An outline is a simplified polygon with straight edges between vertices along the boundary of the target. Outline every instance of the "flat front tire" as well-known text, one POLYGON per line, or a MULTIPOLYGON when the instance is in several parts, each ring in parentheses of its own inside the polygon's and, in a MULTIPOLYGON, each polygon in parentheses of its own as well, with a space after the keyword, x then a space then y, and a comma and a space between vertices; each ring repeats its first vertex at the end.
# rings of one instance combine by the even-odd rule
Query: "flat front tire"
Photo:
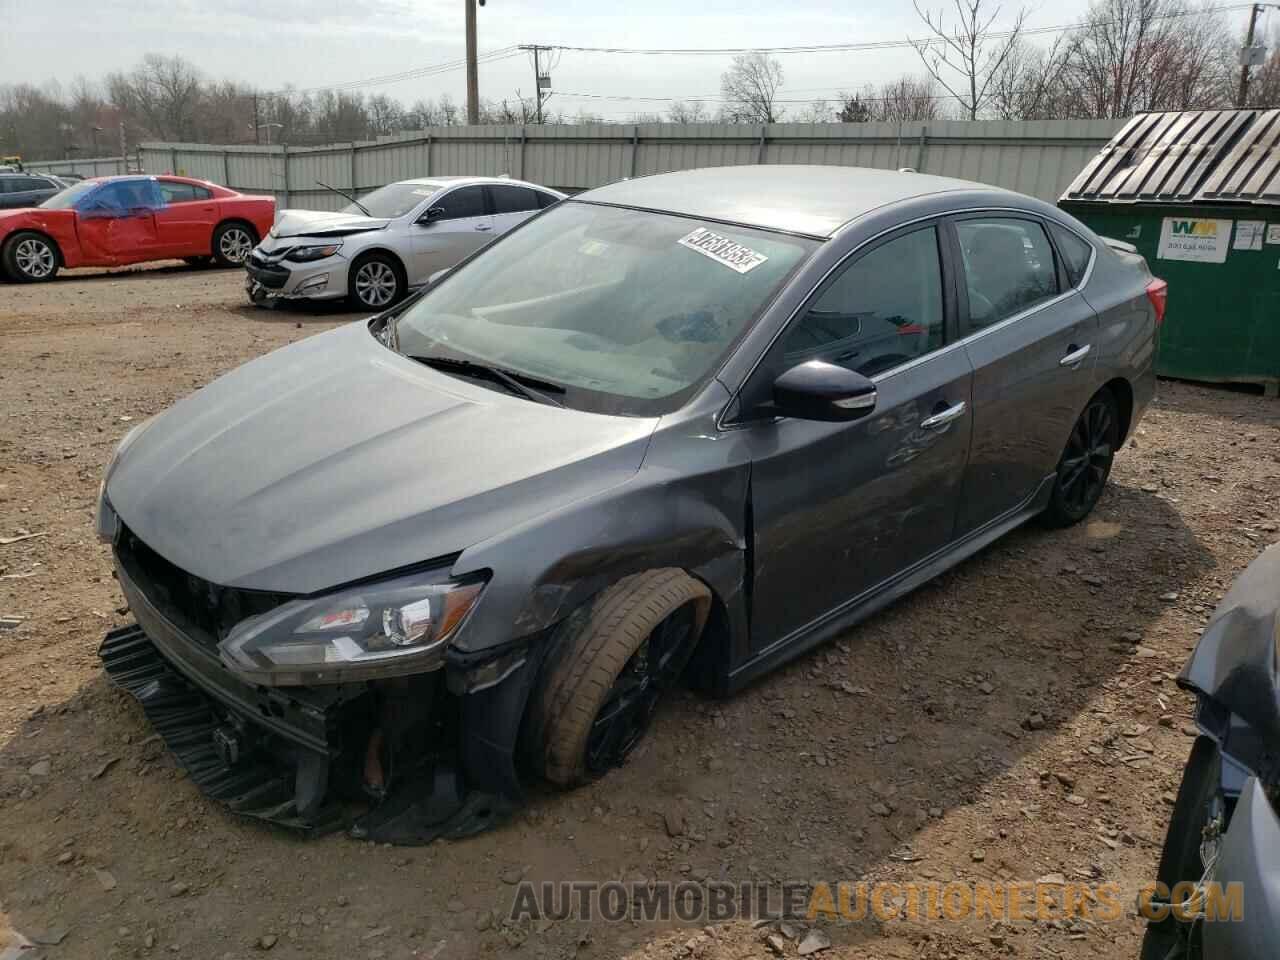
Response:
POLYGON ((663 568, 628 576, 602 592, 590 604, 572 614, 558 629, 549 663, 531 708, 531 749, 544 777, 556 785, 569 788, 595 779, 622 763, 646 732, 662 694, 676 685, 705 625, 712 597, 706 585, 677 568, 663 568))
POLYGON ((0 254, 5 274, 11 279, 21 282, 45 282, 54 279, 61 264, 57 248, 46 236, 30 231, 21 231, 9 238, 0 254))
POLYGON ((1047 526, 1066 527, 1079 522, 1088 516, 1100 498, 1110 473, 1116 449, 1120 442, 1118 406, 1110 390, 1104 387, 1092 397, 1075 423, 1059 462, 1050 501, 1042 517, 1047 526))

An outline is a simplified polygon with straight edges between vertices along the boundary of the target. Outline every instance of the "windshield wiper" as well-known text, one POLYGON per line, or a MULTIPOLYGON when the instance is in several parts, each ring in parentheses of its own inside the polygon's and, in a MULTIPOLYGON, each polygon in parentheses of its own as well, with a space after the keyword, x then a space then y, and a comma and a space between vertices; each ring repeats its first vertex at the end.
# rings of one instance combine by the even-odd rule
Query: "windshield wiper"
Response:
POLYGON ((348 200, 359 208, 367 217, 374 218, 368 209, 354 197, 340 190, 321 181, 317 180, 315 182, 322 187, 348 200))
POLYGON ((475 361, 439 356, 412 356, 409 358, 431 367, 495 381, 506 387, 510 392, 529 400, 563 408, 564 404, 549 394, 550 392, 565 393, 564 388, 517 372, 475 361), (528 384, 538 384, 536 388, 528 384))

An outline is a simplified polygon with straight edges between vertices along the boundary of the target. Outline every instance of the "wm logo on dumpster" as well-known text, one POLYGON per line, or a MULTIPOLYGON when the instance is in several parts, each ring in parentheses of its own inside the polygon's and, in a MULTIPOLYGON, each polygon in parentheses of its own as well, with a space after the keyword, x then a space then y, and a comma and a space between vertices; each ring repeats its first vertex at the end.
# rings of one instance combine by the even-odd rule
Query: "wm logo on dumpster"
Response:
POLYGON ((1173 236, 1184 235, 1198 237, 1217 237, 1217 223, 1213 220, 1181 220, 1173 219, 1171 223, 1173 236))

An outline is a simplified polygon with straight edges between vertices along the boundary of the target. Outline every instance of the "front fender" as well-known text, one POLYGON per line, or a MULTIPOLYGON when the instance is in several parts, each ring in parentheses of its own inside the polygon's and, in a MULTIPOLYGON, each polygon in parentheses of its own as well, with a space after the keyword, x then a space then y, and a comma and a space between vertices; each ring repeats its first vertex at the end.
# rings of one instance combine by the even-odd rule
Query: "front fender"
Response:
POLYGON ((745 508, 749 470, 744 464, 721 464, 702 473, 686 475, 647 465, 627 482, 538 518, 462 552, 452 571, 458 576, 488 568, 492 578, 473 614, 454 646, 470 654, 549 628, 606 586, 629 574, 656 567, 681 567, 708 584, 728 616, 731 637, 746 638, 746 608, 743 590, 746 567, 745 508))
MULTIPOLYGON (((1280 544, 1269 547, 1239 576, 1218 607, 1178 679, 1179 685, 1196 693, 1213 708, 1240 717, 1256 735, 1258 748, 1273 757, 1280 752, 1280 667, 1277 648, 1280 643, 1280 544)), ((1267 757, 1237 757, 1258 772, 1267 757)))

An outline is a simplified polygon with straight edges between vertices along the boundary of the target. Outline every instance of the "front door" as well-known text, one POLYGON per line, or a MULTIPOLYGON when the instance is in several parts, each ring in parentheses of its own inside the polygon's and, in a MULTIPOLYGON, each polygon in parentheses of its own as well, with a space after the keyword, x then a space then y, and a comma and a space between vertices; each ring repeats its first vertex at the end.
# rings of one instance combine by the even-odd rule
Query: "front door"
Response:
POLYGON ((160 202, 151 180, 124 180, 110 182, 83 200, 83 206, 77 206, 77 232, 87 265, 111 265, 133 263, 151 259, 157 246, 157 235, 154 211, 160 202))
POLYGON ((1072 284, 1070 272, 1056 264, 1054 252, 1041 221, 1001 215, 984 215, 955 220, 955 234, 962 263, 962 332, 969 336, 964 343, 975 371, 973 443, 966 472, 958 530, 962 535, 1022 510, 1055 470, 1072 428, 1093 391, 1097 319, 1094 311, 1072 284))
POLYGON ((431 208, 440 208, 441 212, 428 221, 421 220, 413 225, 411 236, 413 268, 409 281, 413 285, 424 283, 434 272, 453 266, 490 241, 496 233, 483 185, 465 185, 453 189, 431 202, 431 208))
POLYGON ((786 642, 800 632, 868 597, 950 543, 970 438, 971 365, 963 349, 949 345, 956 303, 948 260, 941 257, 939 226, 927 225, 894 235, 864 253, 825 284, 775 345, 756 374, 769 382, 795 363, 818 359, 847 366, 874 379, 878 395, 875 411, 859 421, 835 424, 786 418, 752 425, 752 499, 756 561, 752 602, 752 646, 758 653, 786 642))

